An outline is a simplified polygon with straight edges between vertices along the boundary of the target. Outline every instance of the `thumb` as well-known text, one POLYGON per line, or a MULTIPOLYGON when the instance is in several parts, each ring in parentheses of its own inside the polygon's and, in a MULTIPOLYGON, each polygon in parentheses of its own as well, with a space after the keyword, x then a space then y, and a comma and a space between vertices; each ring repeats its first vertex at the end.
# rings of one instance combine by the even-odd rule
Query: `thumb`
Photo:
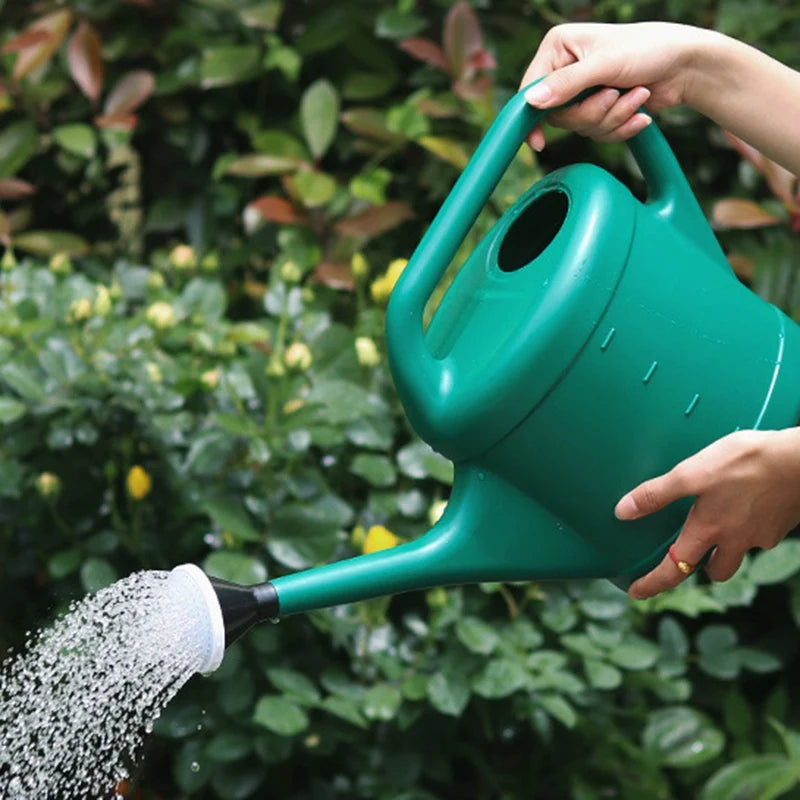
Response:
POLYGON ((660 510, 676 500, 692 494, 673 470, 668 473, 649 480, 642 483, 620 499, 615 508, 615 516, 621 520, 630 520, 642 517, 660 510))
POLYGON ((603 73, 591 59, 585 59, 559 68, 531 87, 525 93, 525 97, 528 103, 539 109, 556 107, 566 103, 584 90, 603 83, 603 73))

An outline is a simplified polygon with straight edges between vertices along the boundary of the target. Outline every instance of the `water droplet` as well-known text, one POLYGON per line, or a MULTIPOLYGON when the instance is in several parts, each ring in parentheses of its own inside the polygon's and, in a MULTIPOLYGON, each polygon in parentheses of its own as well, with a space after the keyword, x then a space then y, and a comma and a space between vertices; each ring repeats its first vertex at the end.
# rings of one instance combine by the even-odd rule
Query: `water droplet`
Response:
POLYGON ((200 768, 200 764, 196 761, 192 761, 190 767, 191 771, 195 773, 199 772, 200 768))

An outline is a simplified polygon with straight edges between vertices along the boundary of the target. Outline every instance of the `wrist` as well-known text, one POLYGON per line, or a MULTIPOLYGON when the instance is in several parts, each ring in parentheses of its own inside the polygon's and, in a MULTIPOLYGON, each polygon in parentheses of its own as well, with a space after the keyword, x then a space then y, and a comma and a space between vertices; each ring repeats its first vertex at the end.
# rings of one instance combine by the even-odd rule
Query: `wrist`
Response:
POLYGON ((707 113, 710 106, 719 102, 721 94, 736 90, 738 71, 737 63, 741 55, 739 51, 747 46, 717 31, 693 28, 683 51, 682 64, 683 86, 682 103, 703 113, 707 113))

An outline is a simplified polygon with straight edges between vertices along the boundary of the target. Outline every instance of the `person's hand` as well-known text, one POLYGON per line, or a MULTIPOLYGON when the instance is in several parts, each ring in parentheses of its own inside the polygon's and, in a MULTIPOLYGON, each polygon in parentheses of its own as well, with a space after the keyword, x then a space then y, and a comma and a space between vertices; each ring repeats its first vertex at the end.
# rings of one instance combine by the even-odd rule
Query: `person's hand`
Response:
POLYGON ((712 552, 705 569, 712 581, 726 581, 737 571, 747 550, 754 548, 772 549, 800 522, 800 427, 776 431, 739 431, 726 436, 681 462, 667 473, 640 484, 618 502, 614 512, 619 519, 630 520, 658 511, 679 498, 693 496, 697 498, 672 549, 675 560, 668 554, 658 566, 630 586, 629 593, 634 600, 648 598, 679 584, 686 576, 677 565, 678 560, 695 567, 708 551, 712 552))
MULTIPOLYGON (((549 76, 533 87, 526 96, 530 104, 541 109, 562 105, 584 90, 596 86, 607 87, 568 109, 549 115, 548 122, 555 126, 567 128, 600 141, 623 141, 641 131, 650 121, 650 117, 639 110, 645 103, 650 112, 683 103, 690 72, 688 65, 696 46, 713 33, 689 26, 667 23, 637 23, 626 25, 578 23, 555 26, 543 39, 521 82, 521 88, 544 76, 549 76)), ((535 150, 542 150, 546 141, 540 127, 527 140, 535 150)))

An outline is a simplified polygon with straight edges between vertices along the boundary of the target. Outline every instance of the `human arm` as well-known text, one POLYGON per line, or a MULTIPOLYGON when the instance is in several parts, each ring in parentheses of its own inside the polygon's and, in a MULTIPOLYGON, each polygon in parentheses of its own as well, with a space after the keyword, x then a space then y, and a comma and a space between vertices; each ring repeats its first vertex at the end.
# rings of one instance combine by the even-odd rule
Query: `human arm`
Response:
MULTIPOLYGON (((542 41, 523 78, 523 87, 543 76, 549 76, 535 87, 528 101, 539 109, 560 106, 584 89, 599 85, 610 87, 567 110, 551 115, 552 123, 604 141, 621 141, 639 132, 650 121, 637 110, 644 103, 650 112, 676 105, 688 105, 741 138, 794 173, 800 174, 800 74, 748 45, 714 31, 671 23, 646 22, 621 25, 582 23, 554 26, 542 41), (617 95, 614 89, 631 90, 617 95)), ((544 136, 539 128, 530 140, 538 150, 544 146, 544 136)))
MULTIPOLYGON (((720 439, 680 463, 667 473, 644 482, 623 497, 616 506, 615 513, 619 519, 631 520, 659 510, 679 498, 690 496, 697 497, 674 545, 675 558, 696 566, 710 550, 712 555, 704 569, 713 580, 725 581, 737 571, 747 549, 774 547, 786 534, 800 523, 800 427, 774 431, 738 431, 720 439)), ((635 600, 650 597, 679 584, 685 577, 668 554, 657 567, 631 585, 628 592, 635 600)))

